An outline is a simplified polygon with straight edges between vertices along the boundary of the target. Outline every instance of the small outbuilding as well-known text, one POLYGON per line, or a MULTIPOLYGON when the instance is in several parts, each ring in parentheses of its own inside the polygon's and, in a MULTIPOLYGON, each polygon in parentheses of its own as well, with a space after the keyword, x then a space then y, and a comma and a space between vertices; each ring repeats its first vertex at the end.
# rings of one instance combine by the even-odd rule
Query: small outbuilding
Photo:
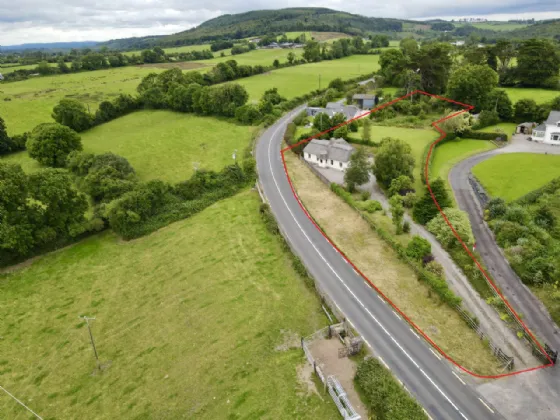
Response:
POLYGON ((370 94, 355 94, 352 98, 355 103, 357 103, 358 107, 362 109, 370 109, 377 105, 378 101, 376 95, 370 94))
POLYGON ((533 129, 536 125, 536 123, 528 122, 527 122, 519 124, 516 128, 516 134, 524 134, 529 135, 532 133, 533 129))

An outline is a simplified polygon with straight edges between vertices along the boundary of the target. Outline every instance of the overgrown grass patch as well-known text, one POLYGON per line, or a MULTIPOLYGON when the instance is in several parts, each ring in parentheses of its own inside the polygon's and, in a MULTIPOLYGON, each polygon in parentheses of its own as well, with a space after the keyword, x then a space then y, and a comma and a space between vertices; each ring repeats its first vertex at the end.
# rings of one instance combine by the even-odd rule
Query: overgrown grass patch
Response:
MULTIPOLYGON (((0 344, 1 348, 0 381, 5 388, 26 402, 44 418, 223 418, 334 418, 338 415, 333 404, 307 392, 307 384, 298 381, 296 367, 305 361, 296 342, 290 350, 279 351, 274 348, 285 343, 285 331, 304 336, 323 326, 325 319, 317 299, 295 272, 278 239, 268 232, 258 213, 259 201, 256 193, 248 191, 216 204, 188 220, 178 222, 151 235, 124 244, 109 232, 88 239, 72 247, 45 256, 21 269, 0 276, 0 344), (79 314, 97 317, 91 325, 104 372, 94 374, 95 362, 84 323, 78 319, 79 314)), ((9 398, 0 398, 0 412, 7 418, 26 417, 25 409, 9 398)))
POLYGON ((363 219, 316 177, 292 153, 285 153, 290 176, 301 199, 311 214, 333 241, 360 269, 367 277, 448 354, 462 366, 481 374, 494 374, 498 372, 498 363, 485 346, 454 310, 440 301, 429 287, 418 280, 412 268, 399 259, 395 251, 377 235, 363 219))

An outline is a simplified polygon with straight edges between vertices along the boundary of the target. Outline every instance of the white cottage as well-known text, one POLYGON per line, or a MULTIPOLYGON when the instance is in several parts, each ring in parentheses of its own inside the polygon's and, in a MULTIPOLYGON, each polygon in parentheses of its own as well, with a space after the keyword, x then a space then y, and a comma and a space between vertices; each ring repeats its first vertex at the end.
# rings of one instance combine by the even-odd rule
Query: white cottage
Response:
POLYGON ((349 167, 350 157, 354 151, 353 147, 343 139, 338 139, 322 140, 314 139, 309 142, 304 149, 303 152, 304 159, 309 162, 324 168, 331 168, 344 171, 349 167))
POLYGON ((546 144, 559 145, 560 147, 560 111, 551 111, 546 121, 533 129, 531 137, 533 141, 541 142, 546 144))

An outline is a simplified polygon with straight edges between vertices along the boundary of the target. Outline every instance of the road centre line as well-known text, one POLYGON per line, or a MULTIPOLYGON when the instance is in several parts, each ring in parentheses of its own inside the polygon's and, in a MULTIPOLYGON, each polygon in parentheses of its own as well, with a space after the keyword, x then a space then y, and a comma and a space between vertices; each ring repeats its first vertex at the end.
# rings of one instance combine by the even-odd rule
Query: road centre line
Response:
POLYGON ((400 344, 365 306, 334 269, 311 240, 297 220, 280 189, 272 168, 271 151, 272 140, 276 137, 278 132, 283 127, 280 124, 273 133, 268 146, 268 154, 269 166, 274 183, 281 198, 297 226, 316 252, 339 281, 359 304, 360 304, 374 321, 393 342, 409 360, 420 372, 436 389, 461 416, 466 420, 468 419, 432 379, 424 371, 400 344))

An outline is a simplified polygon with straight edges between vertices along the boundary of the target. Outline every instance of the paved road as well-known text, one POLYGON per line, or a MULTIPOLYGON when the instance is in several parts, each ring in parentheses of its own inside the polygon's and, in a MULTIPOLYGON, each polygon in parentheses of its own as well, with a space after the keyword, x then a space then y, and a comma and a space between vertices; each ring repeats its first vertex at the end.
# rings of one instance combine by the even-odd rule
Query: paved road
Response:
POLYGON ((504 418, 494 409, 485 405, 478 394, 456 374, 452 366, 434 355, 430 347, 411 330, 407 323, 396 314, 354 270, 321 234, 306 216, 293 195, 284 171, 280 153, 283 132, 286 124, 303 108, 299 108, 281 119, 262 135, 257 144, 256 155, 259 178, 271 208, 280 226, 286 234, 290 243, 311 274, 361 335, 393 372, 417 398, 433 419, 458 419, 467 420, 504 418))
POLYGON ((521 281, 509 264, 496 243, 493 234, 483 219, 482 211, 469 183, 468 176, 473 166, 498 154, 527 152, 534 153, 560 154, 560 148, 528 142, 521 136, 515 136, 511 144, 505 147, 471 157, 459 163, 450 171, 449 180, 459 207, 468 213, 476 241, 477 248, 490 273, 506 298, 517 312, 523 313, 523 320, 528 327, 555 350, 560 350, 560 330, 553 321, 543 305, 521 281))

